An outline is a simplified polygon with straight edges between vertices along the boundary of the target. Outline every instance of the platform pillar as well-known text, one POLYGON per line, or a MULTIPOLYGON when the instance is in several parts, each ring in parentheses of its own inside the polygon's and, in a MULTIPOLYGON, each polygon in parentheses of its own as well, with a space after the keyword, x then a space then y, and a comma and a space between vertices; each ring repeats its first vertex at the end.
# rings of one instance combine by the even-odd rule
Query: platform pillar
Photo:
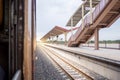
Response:
POLYGON ((96 28, 95 33, 95 50, 99 50, 99 28, 96 28))
POLYGON ((59 36, 57 34, 56 38, 56 42, 58 45, 58 38, 59 36))
POLYGON ((92 14, 92 8, 93 4, 92 6, 93 1, 91 0, 90 1, 90 16, 91 14, 90 19, 91 23, 90 21, 91 25, 93 23, 92 14))
POLYGON ((73 27, 72 29, 73 25, 73 17, 71 17, 71 34, 73 37, 73 27))
POLYGON ((52 43, 54 43, 54 36, 52 36, 52 43))
POLYGON ((67 33, 66 32, 64 33, 65 39, 65 46, 67 43, 67 33))
POLYGON ((82 4, 82 30, 84 27, 84 16, 85 12, 84 14, 85 7, 84 9, 84 4, 82 4))

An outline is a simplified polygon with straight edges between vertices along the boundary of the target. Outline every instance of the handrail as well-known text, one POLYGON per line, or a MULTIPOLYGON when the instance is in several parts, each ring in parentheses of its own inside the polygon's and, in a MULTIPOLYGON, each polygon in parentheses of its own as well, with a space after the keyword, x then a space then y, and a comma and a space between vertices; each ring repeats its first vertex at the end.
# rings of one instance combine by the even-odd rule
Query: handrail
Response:
MULTIPOLYGON (((100 3, 96 5, 94 11, 92 13, 93 23, 96 19, 104 9, 106 6, 110 1, 108 0, 102 0, 99 2, 100 3)), ((75 42, 83 29, 84 28, 88 25, 86 24, 90 24, 90 19, 89 21, 90 17, 90 14, 88 15, 84 18, 84 27, 82 29, 81 26, 83 23, 80 24, 80 26, 74 35, 75 36, 71 36, 68 42, 68 45, 72 43, 70 42, 75 42)))
POLYGON ((21 80, 21 70, 18 70, 13 77, 12 80, 21 80))

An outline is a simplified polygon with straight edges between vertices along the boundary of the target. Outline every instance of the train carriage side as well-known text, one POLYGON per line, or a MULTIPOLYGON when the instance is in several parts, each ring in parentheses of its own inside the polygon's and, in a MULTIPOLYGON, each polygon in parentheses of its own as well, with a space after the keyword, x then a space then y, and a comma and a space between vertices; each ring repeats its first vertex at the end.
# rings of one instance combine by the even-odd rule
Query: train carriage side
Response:
POLYGON ((25 27, 25 29, 24 38, 25 36, 24 41, 24 54, 25 52, 24 57, 24 69, 25 73, 23 74, 28 74, 30 75, 26 75, 24 76, 25 80, 30 80, 34 77, 32 77, 32 73, 31 73, 33 69, 32 64, 33 66, 33 57, 35 52, 36 46, 36 26, 35 28, 36 24, 36 1, 34 0, 26 0, 25 3, 25 25, 24 23, 25 27), (33 7, 30 7, 31 6, 33 7))
POLYGON ((32 80, 32 73, 33 67, 32 69, 33 61, 33 56, 35 52, 36 36, 35 37, 36 33, 36 0, 0 0, 0 80, 10 80, 14 78, 16 80, 32 80), (18 75, 20 76, 15 76, 18 75))

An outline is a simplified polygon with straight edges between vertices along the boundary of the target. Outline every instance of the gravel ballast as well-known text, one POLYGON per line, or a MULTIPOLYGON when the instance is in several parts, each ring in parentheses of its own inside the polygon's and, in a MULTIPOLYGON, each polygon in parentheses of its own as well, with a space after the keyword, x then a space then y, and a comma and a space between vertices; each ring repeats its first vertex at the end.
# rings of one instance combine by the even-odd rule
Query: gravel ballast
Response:
POLYGON ((46 54, 42 52, 42 50, 38 45, 36 51, 34 58, 34 67, 33 65, 34 69, 34 73, 33 71, 34 76, 34 80, 65 80, 62 76, 61 74, 60 76, 60 74, 57 70, 54 63, 53 62, 46 54))

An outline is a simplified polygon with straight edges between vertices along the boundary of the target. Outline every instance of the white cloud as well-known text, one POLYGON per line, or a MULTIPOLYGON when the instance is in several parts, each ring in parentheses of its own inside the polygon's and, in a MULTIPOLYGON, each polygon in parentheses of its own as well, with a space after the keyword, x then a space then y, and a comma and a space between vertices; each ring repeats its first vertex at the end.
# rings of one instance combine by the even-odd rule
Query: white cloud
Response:
POLYGON ((44 35, 51 29, 56 25, 58 25, 64 27, 66 24, 71 15, 75 12, 76 8, 79 7, 79 6, 81 2, 81 0, 68 0, 70 1, 66 0, 48 0, 50 1, 46 0, 37 0, 37 34, 39 34, 43 36, 44 35), (42 34, 39 33, 41 32, 42 34))

